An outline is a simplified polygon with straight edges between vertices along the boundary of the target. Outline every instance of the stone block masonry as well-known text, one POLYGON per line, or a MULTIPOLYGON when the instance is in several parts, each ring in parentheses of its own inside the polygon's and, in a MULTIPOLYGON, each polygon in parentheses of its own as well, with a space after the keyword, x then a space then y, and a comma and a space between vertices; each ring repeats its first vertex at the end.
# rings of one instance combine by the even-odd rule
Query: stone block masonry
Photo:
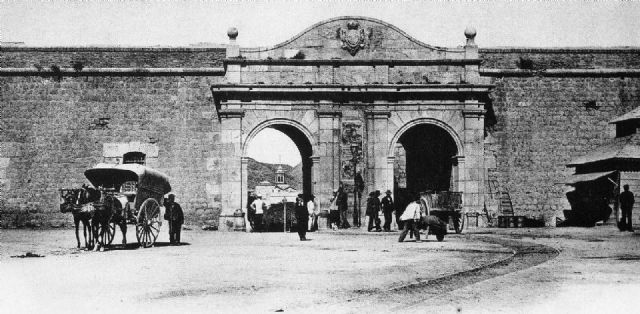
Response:
POLYGON ((114 162, 119 154, 134 149, 147 153, 149 165, 169 175, 178 202, 182 203, 188 223, 216 225, 221 211, 237 209, 241 202, 229 202, 231 196, 238 200, 242 182, 242 142, 246 123, 260 110, 278 107, 271 118, 281 118, 291 111, 304 111, 306 116, 295 118, 318 130, 307 138, 313 146, 314 182, 324 207, 341 177, 341 164, 332 158, 348 147, 339 146, 342 122, 354 118, 362 122, 367 155, 360 166, 367 171, 367 190, 389 188, 393 179, 393 155, 370 152, 372 143, 390 141, 395 132, 415 119, 437 118, 453 126, 467 155, 458 159, 459 182, 451 182, 471 193, 467 199, 474 210, 482 210, 483 178, 489 177, 510 192, 516 215, 552 218, 568 206, 565 197, 566 187, 557 183, 573 172, 564 164, 610 140, 608 121, 640 105, 640 50, 632 48, 616 49, 565 49, 479 48, 479 63, 459 64, 465 49, 430 48, 394 28, 372 19, 360 19, 370 39, 355 55, 343 48, 335 27, 348 31, 347 19, 334 19, 271 50, 231 47, 240 58, 225 59, 225 48, 0 48, 0 219, 3 225, 46 225, 72 216, 58 214, 58 189, 85 184, 84 170, 102 161, 114 162), (435 89, 467 83, 478 74, 485 76, 476 82, 494 84, 487 106, 478 109, 464 97, 443 101, 435 95, 432 103, 417 104, 410 100, 382 103, 378 98, 355 100, 349 105, 304 98, 332 84, 363 84, 362 90, 386 84, 405 92, 409 85, 426 85, 435 89), (211 87, 230 83, 298 85, 298 90, 309 89, 301 98, 275 104, 266 99, 256 103, 242 99, 227 104, 226 112, 217 110, 211 87), (306 57, 286 66, 284 56, 293 48, 302 51, 306 57), (70 73, 76 61, 92 71, 70 73), (62 77, 53 76, 52 64, 64 68, 62 77), (448 60, 449 65, 424 63, 436 59, 448 60), (248 109, 239 113, 232 108, 243 106, 248 109), (595 101, 596 110, 584 105, 595 101))
POLYGON ((169 175, 177 201, 187 210, 189 219, 201 222, 213 220, 220 209, 220 198, 210 192, 219 190, 220 174, 217 170, 207 166, 207 160, 218 160, 220 132, 208 87, 219 79, 215 77, 109 77, 65 77, 59 82, 52 78, 32 77, 0 77, 0 112, 3 128, 0 134, 0 178, 3 213, 23 211, 52 214, 58 211, 58 188, 78 187, 86 181, 82 172, 97 163, 112 160, 112 149, 104 149, 119 143, 127 144, 131 147, 154 148, 156 156, 150 155, 149 165, 169 175), (151 159, 157 159, 152 166, 151 159))
POLYGON ((562 217, 562 209, 570 209, 564 193, 570 190, 560 182, 574 171, 564 166, 571 160, 585 154, 610 140, 610 135, 608 121, 617 116, 632 110, 640 104, 640 79, 619 77, 507 77, 495 79, 496 88, 492 96, 497 123, 488 131, 495 140, 488 148, 495 154, 496 172, 500 185, 511 193, 516 215, 531 215, 537 217, 562 217), (595 101, 599 109, 589 109, 584 105, 590 101, 595 101))
POLYGON ((190 68, 221 67, 225 52, 225 48, 133 48, 71 47, 0 47, 0 67, 5 68, 13 67, 18 68, 31 68, 39 65, 46 69, 53 65, 61 67, 70 67, 76 62, 80 62, 83 67, 104 68, 190 68))

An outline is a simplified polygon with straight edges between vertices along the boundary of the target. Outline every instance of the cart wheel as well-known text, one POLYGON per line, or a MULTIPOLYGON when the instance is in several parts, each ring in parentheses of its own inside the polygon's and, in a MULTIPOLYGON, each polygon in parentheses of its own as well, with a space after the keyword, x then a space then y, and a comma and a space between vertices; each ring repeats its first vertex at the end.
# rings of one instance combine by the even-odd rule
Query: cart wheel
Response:
POLYGON ((136 222, 136 236, 139 244, 145 248, 153 246, 159 233, 160 225, 160 206, 156 200, 151 198, 144 201, 140 207, 140 208, 136 222))
POLYGON ((114 237, 115 233, 115 222, 109 222, 106 228, 104 228, 100 224, 99 229, 99 233, 101 241, 100 240, 102 246, 109 245, 113 242, 114 237))
POLYGON ((444 239, 444 234, 438 234, 437 233, 436 238, 438 242, 442 242, 444 239))
POLYGON ((454 229, 456 233, 457 234, 458 234, 462 233, 464 226, 464 222, 465 222, 462 214, 460 213, 457 214, 452 217, 454 225, 454 229))

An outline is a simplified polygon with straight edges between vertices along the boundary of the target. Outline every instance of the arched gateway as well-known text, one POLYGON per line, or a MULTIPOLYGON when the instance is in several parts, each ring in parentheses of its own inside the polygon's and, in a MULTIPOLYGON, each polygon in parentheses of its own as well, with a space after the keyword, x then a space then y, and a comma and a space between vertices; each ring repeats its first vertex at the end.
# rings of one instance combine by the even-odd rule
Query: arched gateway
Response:
POLYGON ((341 181, 351 190, 356 171, 362 172, 365 183, 365 192, 398 188, 399 184, 410 184, 412 189, 449 189, 463 192, 466 211, 481 211, 484 201, 484 119, 490 86, 480 79, 478 51, 474 42, 475 30, 465 30, 466 44, 463 48, 441 48, 424 44, 391 25, 375 19, 360 17, 339 17, 316 24, 286 42, 269 48, 253 49, 239 48, 235 41, 238 31, 229 29, 230 42, 227 49, 225 83, 211 86, 221 125, 221 192, 223 212, 227 214, 244 207, 247 187, 246 144, 261 130, 268 127, 279 129, 289 135, 301 150, 306 173, 304 191, 318 196, 322 208, 327 208, 332 192, 341 181), (412 166, 405 178, 399 178, 398 154, 402 155, 406 166, 412 166), (405 153, 396 153, 400 147, 405 153))

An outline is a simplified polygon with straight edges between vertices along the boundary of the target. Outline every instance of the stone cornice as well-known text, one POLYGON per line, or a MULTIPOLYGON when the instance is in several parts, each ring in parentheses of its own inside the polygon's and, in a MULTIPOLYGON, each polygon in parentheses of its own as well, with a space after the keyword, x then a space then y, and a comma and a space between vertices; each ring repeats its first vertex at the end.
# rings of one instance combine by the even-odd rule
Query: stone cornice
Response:
POLYGON ((280 92, 284 93, 291 92, 331 92, 329 93, 344 92, 358 93, 367 92, 439 92, 453 92, 457 91, 462 92, 485 92, 496 86, 489 84, 369 84, 353 85, 331 84, 275 84, 271 85, 267 84, 219 84, 211 86, 211 90, 215 92, 280 92))
POLYGON ((433 60, 415 59, 407 59, 403 60, 399 59, 318 59, 314 60, 296 59, 252 59, 230 58, 223 60, 224 65, 235 65, 248 66, 253 65, 306 66, 332 66, 336 67, 343 66, 425 66, 452 65, 456 65, 460 66, 469 65, 479 65, 482 59, 437 59, 433 60))
POLYGON ((221 103, 236 101, 241 102, 250 102, 254 100, 260 100, 271 102, 293 101, 298 103, 313 102, 321 103, 325 102, 340 103, 358 103, 362 105, 391 102, 397 103, 405 101, 423 101, 454 102, 459 103, 465 99, 477 99, 486 96, 494 85, 452 84, 383 84, 361 85, 305 84, 296 85, 292 84, 280 85, 254 84, 217 84, 210 87, 215 99, 221 103))
POLYGON ((207 47, 209 48, 201 47, 102 47, 80 46, 76 47, 68 46, 58 46, 60 47, 52 46, 34 47, 26 46, 0 46, 0 52, 169 52, 176 53, 184 52, 182 53, 205 52, 224 52, 226 48, 224 44, 219 47, 207 47))
POLYGON ((60 72, 56 72, 49 68, 43 68, 39 70, 36 68, 0 68, 0 76, 41 76, 50 77, 61 76, 65 77, 86 76, 221 76, 225 75, 225 71, 223 67, 215 68, 84 68, 80 71, 77 71, 72 68, 60 68, 60 72))
POLYGON ((604 54, 611 53, 640 53, 640 47, 545 47, 538 48, 532 47, 487 47, 485 48, 480 48, 478 53, 600 53, 604 54))
POLYGON ((479 72, 481 76, 498 77, 532 77, 536 76, 549 77, 617 77, 621 76, 626 77, 640 77, 640 69, 613 68, 593 69, 556 69, 534 70, 510 69, 493 69, 481 68, 479 72))

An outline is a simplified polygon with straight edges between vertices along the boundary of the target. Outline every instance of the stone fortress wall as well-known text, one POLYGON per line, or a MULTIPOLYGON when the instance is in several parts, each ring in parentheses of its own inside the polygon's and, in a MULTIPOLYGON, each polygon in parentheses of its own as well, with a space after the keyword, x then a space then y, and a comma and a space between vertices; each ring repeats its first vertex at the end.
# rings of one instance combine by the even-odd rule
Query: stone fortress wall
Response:
POLYGON ((496 86, 492 93, 496 124, 489 128, 485 153, 489 175, 497 178, 498 184, 510 192, 516 215, 543 216, 548 223, 553 225, 556 216, 562 218, 562 209, 571 209, 564 194, 571 189, 560 183, 575 170, 564 166, 572 160, 610 141, 615 135, 615 128, 608 121, 631 110, 640 105, 640 49, 626 48, 597 49, 593 48, 562 48, 544 49, 522 48, 479 49, 483 61, 481 75, 492 77, 492 81, 496 86), (529 69, 522 69, 521 60, 531 60, 529 69), (597 109, 586 105, 594 101, 597 109))
MULTIPOLYGON (((119 151, 142 151, 147 153, 147 164, 171 176, 173 190, 186 212, 188 222, 216 224, 222 205, 221 154, 234 147, 221 139, 219 118, 211 98, 211 85, 224 83, 223 48, 56 48, 0 47, 0 218, 3 226, 25 223, 49 225, 71 220, 70 216, 58 214, 58 188, 78 187, 85 182, 83 171, 99 162, 113 160, 119 151), (77 72, 71 65, 76 62, 82 63, 83 69, 77 72), (61 71, 54 71, 50 65, 57 65, 61 71)), ((516 215, 544 216, 549 222, 567 206, 564 196, 567 189, 559 182, 573 171, 564 164, 606 142, 613 135, 607 122, 614 117, 629 111, 639 104, 640 49, 549 49, 485 48, 480 47, 480 74, 496 86, 491 92, 493 115, 489 112, 485 152, 485 164, 489 178, 510 191, 516 215), (585 103, 596 102, 597 109, 588 109, 585 103)))

